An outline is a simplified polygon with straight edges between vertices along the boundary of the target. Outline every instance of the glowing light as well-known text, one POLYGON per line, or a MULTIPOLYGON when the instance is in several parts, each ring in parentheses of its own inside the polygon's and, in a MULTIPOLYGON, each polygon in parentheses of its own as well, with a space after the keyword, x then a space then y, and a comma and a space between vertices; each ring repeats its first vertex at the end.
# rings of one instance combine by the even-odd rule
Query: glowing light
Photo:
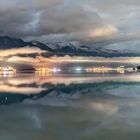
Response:
POLYGON ((89 67, 84 70, 88 73, 108 73, 114 70, 112 69, 114 68, 109 67, 105 67, 104 66, 100 67, 89 67))
POLYGON ((16 74, 16 69, 10 66, 3 66, 5 67, 0 67, 0 75, 4 77, 8 77, 12 76, 16 74))
POLYGON ((83 70, 82 67, 77 67, 76 66, 75 71, 80 72, 83 70))
POLYGON ((54 73, 61 72, 61 69, 57 68, 53 68, 52 71, 54 73))
POLYGON ((48 76, 52 75, 52 69, 47 67, 38 67, 40 68, 35 68, 35 74, 39 76, 48 76))

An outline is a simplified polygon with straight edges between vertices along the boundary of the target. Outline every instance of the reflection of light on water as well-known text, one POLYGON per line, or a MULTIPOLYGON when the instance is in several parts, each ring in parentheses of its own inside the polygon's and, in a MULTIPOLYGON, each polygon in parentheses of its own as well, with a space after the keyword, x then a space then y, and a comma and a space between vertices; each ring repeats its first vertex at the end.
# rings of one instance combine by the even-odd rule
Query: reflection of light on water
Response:
MULTIPOLYGON (((131 74, 133 75, 113 75, 105 76, 107 75, 97 76, 81 77, 67 76, 69 77, 65 76, 62 76, 64 75, 58 76, 59 77, 52 75, 54 76, 50 76, 46 78, 47 77, 37 76, 39 75, 33 76, 35 75, 28 76, 30 75, 21 77, 8 78, 6 82, 7 82, 7 84, 11 85, 15 85, 19 86, 17 85, 31 84, 36 83, 36 85, 41 85, 39 86, 46 84, 44 83, 56 84, 54 85, 59 84, 66 84, 66 85, 74 83, 100 83, 108 81, 126 82, 140 82, 140 75, 138 74, 133 74, 135 75, 131 74)), ((1 78, 0 83, 1 84, 6 84, 1 78)))
POLYGON ((13 93, 19 93, 26 94, 24 93, 32 94, 36 94, 48 89, 43 87, 43 85, 48 84, 48 83, 53 85, 62 84, 68 85, 72 84, 91 83, 99 83, 112 81, 125 82, 140 82, 140 76, 136 75, 138 74, 132 75, 126 75, 128 74, 120 75, 114 75, 114 73, 111 75, 106 74, 99 76, 101 75, 96 75, 96 72, 101 73, 109 73, 110 71, 114 71, 120 73, 125 73, 126 71, 131 72, 133 72, 134 71, 132 67, 128 67, 120 66, 115 68, 102 66, 100 67, 89 67, 85 68, 83 65, 79 66, 79 65, 71 68, 70 69, 76 73, 72 74, 64 74, 63 76, 63 70, 65 70, 66 69, 61 69, 56 66, 51 68, 52 67, 46 66, 47 67, 42 66, 35 68, 35 74, 30 75, 29 73, 28 76, 25 76, 19 74, 19 73, 15 76, 17 77, 10 78, 10 75, 11 77, 13 71, 10 70, 13 68, 3 67, 3 76, 9 78, 5 78, 5 82, 1 77, 0 82, 0 92, 7 92, 11 91, 13 93), (95 75, 85 74, 81 74, 79 73, 84 73, 95 73, 95 75), (54 74, 56 73, 61 73, 59 74, 54 74), (78 74, 81 76, 77 76, 78 74))
POLYGON ((81 77, 66 77, 58 76, 60 77, 54 76, 44 77, 36 75, 36 76, 33 75, 29 76, 25 76, 10 78, 9 77, 4 80, 1 77, 0 82, 0 91, 1 93, 6 92, 16 93, 27 94, 35 94, 40 93, 43 91, 47 91, 47 86, 45 89, 43 85, 48 84, 48 83, 53 85, 62 84, 68 85, 73 84, 80 84, 85 83, 83 84, 90 83, 95 83, 112 82, 132 82, 140 82, 140 76, 137 74, 133 75, 119 75, 121 76, 115 75, 105 76, 81 77), (37 86, 33 86, 34 83, 37 86))

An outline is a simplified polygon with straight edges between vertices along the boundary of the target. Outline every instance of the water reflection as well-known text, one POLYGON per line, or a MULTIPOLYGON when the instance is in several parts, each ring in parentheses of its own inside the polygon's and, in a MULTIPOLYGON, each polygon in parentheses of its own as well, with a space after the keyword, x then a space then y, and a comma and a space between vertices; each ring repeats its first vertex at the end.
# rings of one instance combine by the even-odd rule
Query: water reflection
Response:
POLYGON ((20 104, 14 104, 8 107, 0 107, 0 111, 3 113, 0 116, 0 122, 1 126, 0 137, 1 139, 8 140, 12 138, 16 140, 21 139, 25 139, 25 134, 28 138, 26 139, 33 139, 37 140, 40 139, 63 140, 67 139, 69 137, 75 140, 80 139, 84 140, 85 139, 91 140, 92 139, 98 140, 109 139, 113 137, 117 140, 118 134, 121 140, 129 140, 133 138, 139 138, 139 135, 136 135, 137 132, 138 134, 140 129, 139 118, 140 113, 139 108, 140 104, 139 99, 135 98, 121 98, 106 96, 95 96, 75 98, 75 99, 71 98, 59 97, 54 96, 52 97, 46 96, 37 100, 26 100, 20 104), (7 133, 7 129, 7 125, 9 130, 7 133))
POLYGON ((28 98, 33 99, 37 99, 46 96, 62 97, 73 98, 78 98, 82 96, 83 95, 94 95, 92 96, 99 94, 98 96, 112 95, 113 96, 125 96, 123 89, 122 88, 118 94, 117 91, 119 89, 114 87, 119 87, 121 88, 122 86, 128 88, 131 93, 131 94, 127 93, 127 97, 128 96, 132 95, 133 96, 138 95, 140 80, 140 76, 137 74, 115 75, 117 74, 103 75, 86 75, 82 76, 70 75, 54 75, 45 77, 39 76, 33 74, 29 74, 25 75, 18 75, 14 77, 2 78, 1 76, 0 81, 0 97, 6 101, 2 103, 9 104, 11 99, 13 104, 14 100, 14 96, 16 99, 16 103, 18 100, 17 100, 18 96, 20 98, 19 101, 20 101, 22 96, 24 100, 25 99, 28 98), (135 89, 135 95, 133 95, 133 91, 134 87, 135 89), (133 89, 129 88, 133 85, 133 89))
POLYGON ((0 113, 1 111, 0 120, 0 139, 7 140, 24 140, 26 135, 27 139, 32 139, 36 140, 40 139, 59 140, 65 140, 69 139, 78 140, 76 139, 85 140, 100 140, 111 139, 118 140, 118 134, 119 136, 119 140, 127 140, 136 139, 140 138, 140 125, 139 121, 140 112, 139 108, 140 104, 140 75, 137 73, 116 74, 86 74, 82 75, 72 74, 56 74, 45 76, 39 76, 35 74, 19 74, 14 77, 0 78, 0 113))

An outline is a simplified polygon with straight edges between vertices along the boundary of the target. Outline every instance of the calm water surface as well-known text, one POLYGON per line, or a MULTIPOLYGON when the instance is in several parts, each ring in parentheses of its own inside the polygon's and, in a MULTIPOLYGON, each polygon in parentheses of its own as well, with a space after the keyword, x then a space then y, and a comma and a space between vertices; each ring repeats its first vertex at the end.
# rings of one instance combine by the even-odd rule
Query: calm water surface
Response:
POLYGON ((4 140, 71 140, 131 140, 140 139, 140 74, 136 73, 130 73, 128 74, 105 74, 83 75, 74 74, 72 75, 57 75, 42 77, 36 76, 32 74, 28 75, 20 75, 15 77, 3 78, 0 79, 0 113, 1 111, 0 120, 0 139, 4 140))

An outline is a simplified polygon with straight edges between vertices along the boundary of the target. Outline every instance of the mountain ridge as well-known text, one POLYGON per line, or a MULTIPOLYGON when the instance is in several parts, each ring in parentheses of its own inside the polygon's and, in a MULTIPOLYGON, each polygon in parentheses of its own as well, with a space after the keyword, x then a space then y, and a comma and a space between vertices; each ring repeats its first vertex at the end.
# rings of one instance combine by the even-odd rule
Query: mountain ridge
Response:
POLYGON ((62 56, 66 55, 75 56, 94 56, 111 57, 118 57, 125 56, 123 57, 130 56, 140 56, 140 53, 135 52, 123 51, 114 50, 102 48, 92 47, 87 46, 89 45, 76 45, 70 42, 65 42, 53 43, 45 44, 38 41, 31 41, 27 42, 23 40, 18 38, 14 38, 7 36, 0 36, 0 49, 6 49, 17 48, 29 46, 30 47, 37 47, 43 50, 48 50, 46 51, 50 53, 45 56, 53 56, 51 55, 62 56))

